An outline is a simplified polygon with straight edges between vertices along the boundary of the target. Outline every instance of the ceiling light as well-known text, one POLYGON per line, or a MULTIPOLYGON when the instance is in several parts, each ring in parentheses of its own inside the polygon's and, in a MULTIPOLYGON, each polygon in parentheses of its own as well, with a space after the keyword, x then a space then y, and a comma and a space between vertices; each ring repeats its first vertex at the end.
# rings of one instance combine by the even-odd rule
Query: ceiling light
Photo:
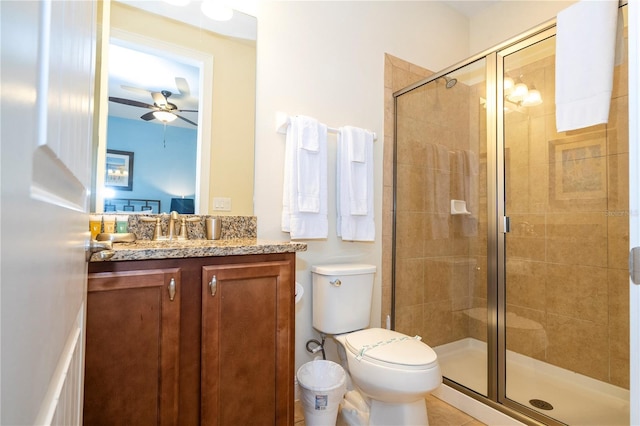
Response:
POLYGON ((218 21, 226 21, 230 20, 233 16, 233 9, 224 4, 222 0, 203 0, 201 5, 201 9, 204 14, 211 19, 218 21))
POLYGON ((171 122, 175 120, 177 117, 176 115, 170 112, 164 111, 154 111, 153 114, 155 118, 165 123, 171 122))

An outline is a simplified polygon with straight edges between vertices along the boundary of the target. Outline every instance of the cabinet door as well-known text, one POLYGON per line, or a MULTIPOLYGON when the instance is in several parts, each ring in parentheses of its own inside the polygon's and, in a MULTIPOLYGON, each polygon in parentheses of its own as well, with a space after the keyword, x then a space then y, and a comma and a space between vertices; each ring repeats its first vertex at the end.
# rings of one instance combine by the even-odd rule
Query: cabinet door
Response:
POLYGON ((293 307, 294 303, 293 262, 287 261, 266 262, 211 266, 203 266, 202 295, 201 419, 203 425, 287 425, 293 423, 293 307))
POLYGON ((138 271, 93 273, 88 276, 87 320, 84 405, 84 425, 176 425, 178 420, 178 361, 180 317, 180 269, 157 269, 138 271))

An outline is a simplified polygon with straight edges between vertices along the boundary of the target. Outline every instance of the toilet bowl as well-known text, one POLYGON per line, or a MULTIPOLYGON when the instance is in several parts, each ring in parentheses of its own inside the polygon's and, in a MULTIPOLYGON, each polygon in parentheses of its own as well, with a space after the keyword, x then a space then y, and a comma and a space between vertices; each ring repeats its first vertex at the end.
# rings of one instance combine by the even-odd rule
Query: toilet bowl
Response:
POLYGON ((411 337, 395 331, 378 328, 367 328, 369 323, 375 266, 354 264, 312 266, 313 304, 313 325, 316 330, 335 339, 338 344, 338 352, 356 390, 368 401, 369 415, 352 417, 366 418, 369 425, 428 425, 426 405, 424 398, 442 382, 442 376, 435 351, 417 337, 411 337))
POLYGON ((442 376, 435 351, 416 337, 411 337, 391 330, 372 328, 336 336, 333 337, 340 344, 346 356, 348 371, 354 384, 363 396, 370 398, 369 425, 428 425, 426 406, 424 398, 442 383, 442 376))

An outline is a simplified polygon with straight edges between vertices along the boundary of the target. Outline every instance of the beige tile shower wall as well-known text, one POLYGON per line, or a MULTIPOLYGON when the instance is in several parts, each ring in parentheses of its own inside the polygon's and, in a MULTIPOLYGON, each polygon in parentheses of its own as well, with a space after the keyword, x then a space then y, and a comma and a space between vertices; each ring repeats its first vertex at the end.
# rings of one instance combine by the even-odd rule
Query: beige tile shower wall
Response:
POLYGON ((628 141, 626 63, 616 68, 609 124, 558 134, 555 129, 554 88, 554 57, 509 72, 523 75, 541 91, 545 102, 540 106, 529 108, 526 114, 512 113, 505 116, 505 138, 507 165, 507 214, 511 217, 512 229, 507 238, 507 348, 564 368, 625 388, 629 386, 629 319, 627 256, 629 242, 628 227, 628 141), (586 172, 591 179, 566 180, 571 170, 586 172), (571 153, 582 153, 580 158, 571 158, 571 153), (509 327, 509 314, 513 320, 514 327, 509 327))
MULTIPOLYGON (((382 232, 383 236, 382 247, 383 254, 382 269, 382 297, 381 320, 383 325, 388 315, 391 315, 392 251, 393 206, 394 140, 394 132, 395 124, 393 93, 432 74, 429 70, 416 66, 386 53, 385 58, 385 118, 383 186, 383 215, 382 232)), ((404 308, 396 310, 396 330, 399 317, 412 319, 403 320, 400 322, 416 325, 416 335, 422 326, 422 294, 416 294, 412 300, 417 300, 421 302, 411 304, 412 308, 404 308)), ((405 276, 404 281, 412 283, 422 282, 423 267, 420 261, 407 262, 398 268, 405 276)), ((421 229, 422 221, 414 225, 421 229)))
MULTIPOLYGON (((398 180, 396 214, 396 329, 405 333, 421 335, 426 342, 433 346, 457 340, 472 335, 483 339, 486 334, 486 327, 474 327, 475 333, 471 334, 470 329, 475 323, 470 314, 471 308, 486 305, 486 255, 486 217, 480 222, 478 232, 471 235, 461 216, 438 215, 435 206, 440 201, 433 198, 437 173, 445 173, 434 162, 433 144, 447 146, 450 165, 442 182, 446 187, 446 204, 452 199, 463 199, 463 179, 462 154, 466 149, 478 153, 486 145, 482 130, 486 127, 484 113, 479 103, 472 103, 469 99, 479 99, 479 91, 484 91, 484 86, 471 88, 459 82, 453 89, 445 89, 444 80, 404 95, 398 107, 398 123, 397 168, 398 180)), ((433 74, 387 54, 385 72, 386 88, 386 129, 394 129, 393 92, 433 74)), ((393 133, 385 135, 385 168, 384 173, 385 195, 383 206, 385 212, 383 250, 385 263, 382 268, 391 268, 391 236, 393 205, 393 133)), ((382 310, 383 318, 391 311, 391 273, 384 273, 382 310)), ((479 194, 479 211, 486 211, 486 192, 479 194)), ((485 170, 478 179, 487 179, 485 170)))

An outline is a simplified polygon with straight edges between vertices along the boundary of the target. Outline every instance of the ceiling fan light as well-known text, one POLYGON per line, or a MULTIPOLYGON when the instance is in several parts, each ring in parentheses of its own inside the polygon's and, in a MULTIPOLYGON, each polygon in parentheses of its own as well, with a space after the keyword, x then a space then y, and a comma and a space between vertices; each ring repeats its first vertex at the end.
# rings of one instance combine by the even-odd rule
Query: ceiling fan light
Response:
POLYGON ((221 0, 203 0, 201 5, 201 9, 204 15, 211 19, 218 21, 226 21, 230 20, 233 16, 233 10, 229 7, 221 0))
POLYGON ((177 117, 176 115, 170 112, 164 111, 154 111, 153 114, 155 118, 165 123, 171 122, 175 120, 177 117))

